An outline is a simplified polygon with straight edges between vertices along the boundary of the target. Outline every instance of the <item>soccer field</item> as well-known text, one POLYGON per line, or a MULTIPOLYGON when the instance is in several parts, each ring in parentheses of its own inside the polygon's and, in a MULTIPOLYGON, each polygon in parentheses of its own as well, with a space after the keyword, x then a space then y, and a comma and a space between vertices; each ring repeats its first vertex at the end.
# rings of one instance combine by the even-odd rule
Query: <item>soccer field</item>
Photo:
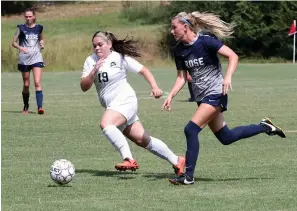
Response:
MULTIPOLYGON (((102 111, 94 87, 84 94, 80 89, 80 72, 43 73, 44 104, 45 115, 39 116, 36 112, 35 92, 33 87, 34 83, 31 77, 30 115, 21 115, 22 103, 22 82, 20 73, 2 73, 2 211, 27 210, 65 210, 87 211, 96 210, 111 211, 168 210, 173 211, 188 210, 297 210, 297 202, 297 65, 287 64, 241 64, 232 79, 233 90, 229 95, 228 111, 224 114, 229 127, 257 123, 266 115, 287 132, 287 139, 268 136, 264 134, 237 142, 228 146, 221 145, 207 127, 200 134, 200 154, 195 175, 196 184, 189 186, 173 186, 166 180, 174 174, 169 164, 130 142, 131 149, 141 168, 134 172, 117 172, 113 166, 122 160, 103 135, 99 127, 102 111), (49 172, 52 162, 61 157, 70 160, 76 168, 76 174, 71 183, 65 186, 58 186, 50 179, 49 172)), ((172 104, 172 112, 160 111, 164 99, 156 100, 149 97, 150 91, 149 86, 142 77, 130 73, 128 80, 137 93, 139 100, 139 117, 150 134, 163 140, 176 154, 184 155, 186 145, 183 129, 195 111, 196 104, 183 102, 190 96, 186 87, 177 95, 172 104)), ((153 72, 160 86, 166 94, 170 91, 176 76, 175 68, 154 69, 153 72)))

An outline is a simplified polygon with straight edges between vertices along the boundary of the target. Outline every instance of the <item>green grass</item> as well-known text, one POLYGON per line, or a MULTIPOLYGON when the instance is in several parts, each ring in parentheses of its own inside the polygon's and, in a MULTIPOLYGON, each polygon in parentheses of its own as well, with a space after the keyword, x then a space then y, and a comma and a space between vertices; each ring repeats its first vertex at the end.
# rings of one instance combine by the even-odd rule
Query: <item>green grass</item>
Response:
MULTIPOLYGON (((117 210, 128 211, 151 210, 169 210, 173 211, 188 210, 296 210, 297 180, 297 161, 296 157, 297 145, 297 105, 297 85, 296 67, 292 65, 265 65, 243 64, 238 69, 233 79, 233 90, 229 96, 229 111, 224 114, 230 127, 258 122, 263 116, 269 116, 286 131, 292 131, 287 133, 287 140, 276 137, 270 137, 264 134, 226 146, 221 145, 207 127, 200 135, 200 156, 195 173, 196 181, 194 186, 179 187, 170 185, 166 179, 174 174, 169 164, 131 143, 130 145, 134 156, 140 164, 140 169, 134 173, 122 173, 114 171, 114 164, 120 161, 120 157, 102 134, 99 128, 100 117, 103 110, 100 106, 94 88, 86 93, 81 92, 79 85, 80 72, 56 73, 44 73, 43 82, 45 115, 37 116, 34 92, 31 88, 30 108, 32 113, 25 115, 18 113, 22 107, 21 90, 21 78, 19 73, 2 73, 2 211, 27 210, 86 210, 117 210), (49 169, 53 161, 60 158, 67 158, 76 166, 76 175, 71 183, 65 187, 55 186, 49 176, 49 169)), ((129 74, 129 80, 139 96, 139 115, 145 127, 152 135, 165 141, 172 150, 178 154, 185 154, 185 141, 183 129, 195 111, 195 103, 181 102, 189 97, 187 89, 183 89, 173 102, 171 114, 160 110, 163 100, 146 99, 150 92, 149 87, 140 76, 129 74)), ((176 73, 173 67, 165 69, 157 69, 153 71, 161 87, 168 92, 172 86, 176 73)))
MULTIPOLYGON (((160 25, 155 24, 147 25, 142 25, 136 21, 130 21, 122 16, 118 5, 116 5, 113 10, 109 8, 110 12, 106 13, 100 12, 90 15, 83 13, 83 16, 77 17, 72 17, 68 18, 63 16, 52 19, 38 19, 38 23, 44 25, 45 48, 42 53, 46 66, 45 71, 76 71, 80 69, 86 57, 92 53, 91 40, 94 33, 99 30, 107 30, 113 32, 120 40, 128 36, 132 36, 139 41, 139 49, 144 56, 139 60, 144 64, 152 66, 168 65, 173 62, 169 59, 161 58, 160 50, 158 45, 160 37, 160 25)), ((24 20, 4 19, 1 24, 2 29, 1 38, 2 43, 1 46, 1 56, 2 69, 6 71, 13 72, 17 71, 18 51, 10 45, 17 26, 24 20)), ((121 4, 118 1, 110 4, 121 4)), ((80 8, 84 5, 78 5, 80 8)), ((66 14, 70 11, 65 11, 66 14)))

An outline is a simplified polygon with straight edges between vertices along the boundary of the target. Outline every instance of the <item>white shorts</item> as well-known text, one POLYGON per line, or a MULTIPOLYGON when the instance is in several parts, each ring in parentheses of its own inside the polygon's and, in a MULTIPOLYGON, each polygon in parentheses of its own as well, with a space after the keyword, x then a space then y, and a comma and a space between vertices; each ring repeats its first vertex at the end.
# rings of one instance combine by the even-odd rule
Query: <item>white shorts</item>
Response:
POLYGON ((118 127, 120 129, 119 130, 123 131, 128 125, 132 125, 135 122, 139 120, 138 115, 137 117, 138 104, 136 96, 122 96, 124 95, 116 97, 116 98, 108 105, 106 109, 108 109, 116 111, 120 113, 126 118, 127 122, 124 124, 118 127))

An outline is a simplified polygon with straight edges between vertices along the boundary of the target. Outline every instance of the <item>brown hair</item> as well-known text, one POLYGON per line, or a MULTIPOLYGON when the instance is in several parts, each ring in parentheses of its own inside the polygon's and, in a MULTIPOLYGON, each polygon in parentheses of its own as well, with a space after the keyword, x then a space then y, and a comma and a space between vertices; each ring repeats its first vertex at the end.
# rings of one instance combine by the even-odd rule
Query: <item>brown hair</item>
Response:
POLYGON ((133 57, 140 57, 141 55, 138 51, 136 44, 138 41, 133 40, 133 37, 129 38, 128 36, 124 39, 121 40, 117 39, 113 33, 106 31, 98 31, 93 35, 92 40, 96 37, 100 37, 104 39, 106 41, 110 41, 112 44, 112 49, 117 52, 124 56, 127 55, 133 57))

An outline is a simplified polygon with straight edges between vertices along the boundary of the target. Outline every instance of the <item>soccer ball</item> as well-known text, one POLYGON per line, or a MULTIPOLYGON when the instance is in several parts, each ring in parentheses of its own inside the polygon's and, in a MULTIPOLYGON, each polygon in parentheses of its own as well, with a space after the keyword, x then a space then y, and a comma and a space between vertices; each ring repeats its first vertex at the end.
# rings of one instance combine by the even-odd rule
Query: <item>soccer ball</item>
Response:
POLYGON ((72 163, 69 161, 65 159, 58 159, 60 160, 56 160, 52 165, 50 171, 50 176, 53 181, 61 185, 67 184, 67 183, 71 182, 73 177, 75 174, 75 169, 72 163))

